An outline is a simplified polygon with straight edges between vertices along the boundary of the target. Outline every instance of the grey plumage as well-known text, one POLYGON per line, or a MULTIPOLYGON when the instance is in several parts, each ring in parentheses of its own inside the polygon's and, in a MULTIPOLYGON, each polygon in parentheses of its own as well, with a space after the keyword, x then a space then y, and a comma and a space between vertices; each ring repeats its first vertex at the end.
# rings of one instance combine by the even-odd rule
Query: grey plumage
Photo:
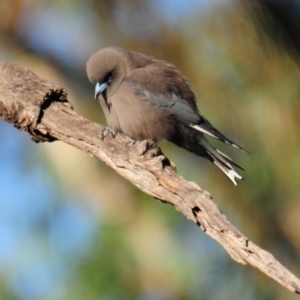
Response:
POLYGON ((99 99, 109 127, 114 131, 123 133, 136 140, 151 139, 158 141, 165 139, 198 155, 205 157, 214 163, 236 185, 238 180, 243 177, 235 171, 233 166, 241 168, 227 156, 210 145, 205 135, 211 136, 225 143, 245 151, 244 149, 223 135, 208 122, 199 112, 196 105, 196 99, 186 79, 173 65, 136 52, 131 52, 121 48, 109 47, 101 50, 92 55, 87 63, 87 72, 89 80, 95 85, 95 97, 99 99))

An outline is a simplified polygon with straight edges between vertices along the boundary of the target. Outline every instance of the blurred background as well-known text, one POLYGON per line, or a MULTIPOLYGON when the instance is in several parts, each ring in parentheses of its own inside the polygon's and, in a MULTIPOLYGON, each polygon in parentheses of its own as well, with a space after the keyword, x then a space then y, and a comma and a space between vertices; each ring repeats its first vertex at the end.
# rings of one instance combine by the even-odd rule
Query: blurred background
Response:
MULTIPOLYGON (((85 76, 85 64, 91 53, 103 47, 114 45, 141 52, 173 63, 188 78, 197 97, 200 110, 221 131, 251 152, 251 156, 212 141, 216 145, 231 156, 247 170, 243 174, 245 180, 237 187, 233 186, 219 170, 210 163, 168 143, 161 143, 162 150, 177 166, 179 174, 210 191, 221 210, 228 216, 229 220, 253 241, 276 256, 278 260, 300 277, 300 142, 299 127, 300 97, 299 65, 300 45, 300 0, 256 0, 100 0, 0 0, 0 61, 14 61, 30 69, 40 76, 60 85, 68 91, 68 98, 78 112, 93 121, 106 124, 99 104, 93 98, 94 89, 85 76)), ((217 299, 299 299, 297 297, 251 267, 239 265, 232 261, 220 245, 213 241, 172 207, 153 200, 94 158, 60 142, 48 144, 33 144, 27 135, 0 120, 0 300, 122 299, 152 300, 217 299)))

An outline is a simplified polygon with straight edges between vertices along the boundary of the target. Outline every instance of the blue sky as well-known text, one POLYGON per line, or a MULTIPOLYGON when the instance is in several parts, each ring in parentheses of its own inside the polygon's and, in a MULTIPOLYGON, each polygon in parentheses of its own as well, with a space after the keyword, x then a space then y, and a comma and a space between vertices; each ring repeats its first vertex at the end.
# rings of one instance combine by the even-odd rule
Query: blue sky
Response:
MULTIPOLYGON (((65 67, 80 69, 84 69, 87 58, 93 52, 102 47, 107 46, 102 44, 101 35, 98 28, 97 16, 88 4, 88 2, 77 2, 75 6, 70 4, 69 0, 53 5, 38 5, 24 9, 21 19, 17 27, 17 31, 36 52, 56 58, 65 67), (80 48, 75 46, 80 44, 80 48), (30 18, 27 17, 30 13, 30 18)), ((150 0, 154 12, 161 16, 162 20, 171 26, 177 26, 183 18, 188 18, 201 11, 203 11, 210 7, 208 0, 168 0, 164 1, 154 0, 150 0)), ((130 15, 130 9, 126 9, 127 3, 124 7, 119 9, 120 13, 116 17, 116 22, 124 33, 129 34, 136 34, 135 22, 139 24, 138 32, 141 36, 149 34, 154 30, 161 30, 156 24, 152 24, 151 19, 144 22, 138 19, 145 16, 130 15)))
POLYGON ((64 260, 72 254, 73 259, 82 254, 86 246, 91 240, 97 223, 92 214, 87 208, 78 204, 81 201, 73 201, 76 196, 71 194, 64 197, 57 190, 58 184, 50 173, 46 172, 43 155, 38 146, 29 140, 28 134, 19 131, 0 120, 0 139, 4 142, 0 151, 0 176, 1 180, 0 187, 0 210, 1 214, 0 221, 0 276, 5 276, 8 282, 21 299, 40 299, 50 291, 63 292, 63 286, 59 286, 69 271, 64 260))

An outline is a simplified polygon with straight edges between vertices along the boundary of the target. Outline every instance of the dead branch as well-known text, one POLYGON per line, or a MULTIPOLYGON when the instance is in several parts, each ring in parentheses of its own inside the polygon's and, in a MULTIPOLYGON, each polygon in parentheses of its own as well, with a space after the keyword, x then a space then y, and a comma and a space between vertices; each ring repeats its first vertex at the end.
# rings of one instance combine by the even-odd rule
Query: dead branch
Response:
POLYGON ((59 140, 91 154, 100 159, 133 184, 149 195, 161 201, 172 205, 189 219, 200 227, 203 231, 222 245, 234 261, 243 264, 248 264, 258 269, 291 291, 300 294, 300 280, 282 265, 269 253, 253 243, 237 229, 229 223, 226 217, 219 210, 209 193, 203 190, 194 183, 186 181, 176 173, 172 164, 163 154, 158 146, 151 140, 136 142, 118 133, 115 139, 108 135, 103 142, 100 137, 103 127, 88 120, 75 112, 67 100, 67 95, 65 90, 40 78, 30 71, 16 64, 5 62, 0 64, 0 117, 20 130, 27 131, 35 142, 50 142, 59 140))

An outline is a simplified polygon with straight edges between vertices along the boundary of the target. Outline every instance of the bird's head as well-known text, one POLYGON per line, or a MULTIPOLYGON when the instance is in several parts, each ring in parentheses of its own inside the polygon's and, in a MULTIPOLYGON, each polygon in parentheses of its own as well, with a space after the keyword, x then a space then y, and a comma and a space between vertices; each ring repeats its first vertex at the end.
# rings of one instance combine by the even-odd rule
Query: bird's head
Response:
POLYGON ((88 77, 91 83, 95 84, 95 98, 97 98, 106 91, 108 97, 112 95, 118 88, 126 76, 128 67, 126 63, 126 56, 122 51, 122 49, 111 47, 105 48, 93 54, 88 61, 86 68, 88 77))

